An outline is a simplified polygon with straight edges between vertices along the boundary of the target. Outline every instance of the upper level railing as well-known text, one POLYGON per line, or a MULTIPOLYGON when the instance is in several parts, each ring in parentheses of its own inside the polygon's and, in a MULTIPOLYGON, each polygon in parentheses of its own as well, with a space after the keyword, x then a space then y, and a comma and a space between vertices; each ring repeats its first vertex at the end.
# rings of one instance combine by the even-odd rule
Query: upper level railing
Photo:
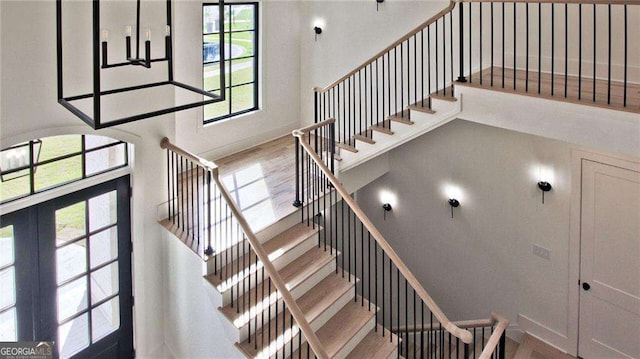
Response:
POLYGON ((336 118, 336 140, 339 147, 354 146, 356 136, 371 137, 371 129, 390 130, 392 123, 389 118, 410 116, 408 109, 419 107, 430 107, 429 94, 452 95, 451 84, 462 83, 528 93, 534 95, 625 111, 640 112, 640 96, 636 95, 640 84, 640 57, 636 47, 629 46, 638 27, 639 0, 600 0, 537 0, 457 0, 450 2, 447 7, 348 73, 324 88, 314 88, 314 122, 320 122, 329 118, 336 118))
POLYGON ((460 71, 470 84, 502 90, 529 93, 538 96, 583 104, 600 106, 618 110, 640 112, 640 98, 632 90, 637 90, 640 80, 640 73, 636 70, 640 64, 640 54, 635 47, 629 47, 640 17, 640 1, 594 0, 588 1, 520 0, 516 1, 456 0, 460 3, 458 20, 459 26, 460 71))
POLYGON ((231 294, 230 302, 237 310, 249 313, 250 317, 247 321, 249 329, 249 342, 253 344, 260 357, 268 357, 279 352, 285 352, 284 340, 264 340, 265 331, 254 330, 259 327, 270 328, 273 321, 277 332, 272 334, 277 338, 297 335, 301 344, 303 335, 308 346, 306 351, 319 358, 328 358, 325 350, 264 249, 228 190, 219 178, 217 166, 212 162, 203 159, 170 143, 165 137, 161 142, 161 147, 167 150, 168 217, 163 224, 199 253, 204 246, 202 254, 205 259, 213 262, 213 274, 222 278, 245 278, 229 282, 226 288, 231 294), (258 310, 275 304, 276 309, 281 301, 282 313, 290 313, 286 317, 278 315, 265 317, 264 313, 257 315, 258 310), (268 285, 257 286, 259 279, 268 285), (238 265, 237 272, 229 273, 234 270, 234 263, 238 265))

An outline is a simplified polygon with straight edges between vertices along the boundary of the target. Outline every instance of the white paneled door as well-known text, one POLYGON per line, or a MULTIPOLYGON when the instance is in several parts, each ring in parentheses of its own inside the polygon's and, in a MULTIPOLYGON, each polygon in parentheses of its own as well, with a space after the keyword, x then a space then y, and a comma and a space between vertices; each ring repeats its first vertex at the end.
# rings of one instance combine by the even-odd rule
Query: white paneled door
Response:
POLYGON ((581 260, 580 265, 580 285, 579 356, 586 359, 593 358, 640 358, 640 173, 637 167, 632 169, 616 167, 583 159, 582 166, 581 260))

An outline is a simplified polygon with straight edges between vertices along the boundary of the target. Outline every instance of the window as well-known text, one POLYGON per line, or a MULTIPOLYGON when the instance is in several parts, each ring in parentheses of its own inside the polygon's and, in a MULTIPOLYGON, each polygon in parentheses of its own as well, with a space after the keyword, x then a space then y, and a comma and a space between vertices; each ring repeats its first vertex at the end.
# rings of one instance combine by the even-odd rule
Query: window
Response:
MULTIPOLYGON (((204 122, 208 123, 257 110, 258 104, 258 3, 233 3, 224 5, 225 79, 225 101, 205 106, 204 111, 204 122)), ((220 36, 220 22, 218 18, 219 11, 218 4, 203 4, 203 78, 205 90, 217 94, 221 93, 219 86, 220 66, 219 52, 220 36)))
POLYGON ((128 162, 127 143, 100 136, 90 135, 63 135, 33 140, 3 149, 0 153, 0 204, 47 190, 55 187, 127 166, 128 162))

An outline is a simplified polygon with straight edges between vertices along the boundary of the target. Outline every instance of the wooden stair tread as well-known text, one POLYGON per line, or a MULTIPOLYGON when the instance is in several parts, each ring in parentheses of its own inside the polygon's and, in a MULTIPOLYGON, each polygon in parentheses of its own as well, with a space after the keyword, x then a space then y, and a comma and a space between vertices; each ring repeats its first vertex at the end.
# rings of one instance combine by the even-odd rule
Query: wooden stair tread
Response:
POLYGON ((430 102, 429 98, 425 98, 427 99, 422 100, 410 105, 408 108, 413 111, 416 111, 429 114, 434 114, 437 112, 430 108, 430 102))
MULTIPOLYGON (((313 228, 303 223, 300 223, 277 235, 262 245, 272 261, 286 252, 292 249, 319 231, 320 227, 313 228)), ((247 275, 255 273, 255 256, 253 249, 239 258, 229 264, 228 271, 225 265, 219 269, 219 273, 207 275, 206 279, 217 288, 224 283, 237 274, 239 269, 242 274, 241 278, 245 278, 247 275), (254 268, 252 271, 246 270, 250 263, 254 268)), ((241 279, 237 277, 236 281, 241 279)))
POLYGON ((410 119, 410 109, 406 109, 401 112, 387 117, 388 120, 400 123, 407 125, 411 125, 415 123, 410 119))
MULTIPOLYGON (((311 323, 315 320, 344 294, 354 287, 354 281, 350 282, 339 275, 334 273, 325 278, 296 301, 308 322, 311 323)), ((291 323, 291 316, 288 307, 283 313, 279 306, 278 323, 278 330, 276 333, 276 322, 273 318, 269 323, 270 327, 262 327, 256 331, 256 337, 258 341, 258 347, 262 347, 263 333, 264 331, 264 340, 271 342, 277 338, 277 334, 282 334, 283 322, 287 330, 291 323), (271 332, 271 338, 268 337, 271 332)), ((243 351, 255 356, 255 343, 247 340, 239 344, 243 351)))
POLYGON ((381 123, 376 125, 374 125, 370 126, 369 129, 375 131, 389 135, 393 135, 394 134, 390 126, 390 120, 386 120, 381 123))
POLYGON ((361 141, 365 143, 371 144, 375 144, 376 143, 373 139, 369 137, 364 135, 357 134, 352 137, 356 140, 361 141))
POLYGON ((340 142, 336 142, 336 147, 346 150, 353 153, 357 153, 358 151, 357 149, 349 144, 344 143, 340 142))
POLYGON ((332 273, 297 300, 297 302, 300 308, 309 322, 311 322, 317 318, 322 312, 328 308, 355 285, 354 277, 352 276, 352 281, 349 282, 348 278, 343 278, 338 274, 332 273))
POLYGON ((329 357, 333 357, 352 339, 354 335, 372 319, 375 315, 375 309, 369 312, 367 302, 363 307, 360 300, 356 301, 351 301, 343 308, 322 327, 316 333, 317 337, 324 346, 329 357))
POLYGON ((379 325, 377 325, 377 330, 372 330, 349 354, 346 358, 351 359, 367 358, 370 359, 384 359, 389 358, 391 354, 395 351, 398 345, 397 337, 379 325), (392 342, 388 335, 393 335, 394 338, 392 342), (385 337, 382 336, 383 329, 385 332, 385 337))
POLYGON ((453 86, 448 86, 444 90, 440 90, 436 92, 430 94, 431 99, 437 99, 452 102, 456 102, 457 100, 458 99, 453 96, 453 86))
MULTIPOLYGON (((332 255, 318 247, 314 247, 286 266, 278 271, 287 287, 291 291, 316 272, 335 259, 336 252, 332 255)), ((242 295, 233 302, 233 307, 229 304, 218 309, 233 323, 239 316, 244 314, 241 309, 239 314, 236 306, 246 303, 256 303, 256 290, 258 294, 257 302, 263 302, 267 300, 269 296, 269 281, 263 281, 257 284, 256 289, 247 292, 248 297, 242 295)), ((276 290, 272 283, 271 287, 272 297, 269 302, 269 304, 275 303, 275 294, 276 290)))

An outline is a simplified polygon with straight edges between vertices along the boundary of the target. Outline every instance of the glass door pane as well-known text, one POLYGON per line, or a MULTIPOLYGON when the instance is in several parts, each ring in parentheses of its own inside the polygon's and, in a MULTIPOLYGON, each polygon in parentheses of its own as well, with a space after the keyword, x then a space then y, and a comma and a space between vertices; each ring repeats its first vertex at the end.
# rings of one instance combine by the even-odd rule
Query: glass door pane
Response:
POLYGON ((17 341, 17 326, 16 303, 16 284, 14 228, 12 224, 0 228, 0 342, 5 341, 17 341))
POLYGON ((56 295, 58 335, 58 347, 61 357, 71 356, 87 348, 94 343, 120 328, 119 301, 119 283, 117 234, 118 218, 118 202, 117 189, 91 197, 56 210, 54 218, 56 231, 55 266, 57 282, 56 295))

